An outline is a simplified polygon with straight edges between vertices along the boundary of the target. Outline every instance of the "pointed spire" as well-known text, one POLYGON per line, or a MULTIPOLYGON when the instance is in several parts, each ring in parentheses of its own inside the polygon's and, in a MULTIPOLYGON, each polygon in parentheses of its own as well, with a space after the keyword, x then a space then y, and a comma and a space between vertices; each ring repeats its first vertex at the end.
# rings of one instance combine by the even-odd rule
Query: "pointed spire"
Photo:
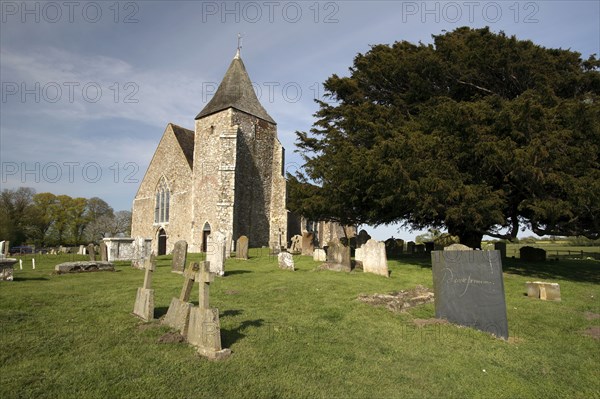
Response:
POLYGON ((238 35, 238 40, 237 51, 235 56, 234 59, 239 59, 241 55, 240 56, 242 45, 242 36, 239 32, 238 35))
POLYGON ((219 86, 214 96, 196 117, 195 119, 199 119, 204 117, 229 108, 234 108, 238 110, 257 117, 274 124, 276 123, 266 111, 260 103, 257 97, 243 62, 239 54, 241 46, 241 34, 238 40, 238 47, 237 52, 219 86))

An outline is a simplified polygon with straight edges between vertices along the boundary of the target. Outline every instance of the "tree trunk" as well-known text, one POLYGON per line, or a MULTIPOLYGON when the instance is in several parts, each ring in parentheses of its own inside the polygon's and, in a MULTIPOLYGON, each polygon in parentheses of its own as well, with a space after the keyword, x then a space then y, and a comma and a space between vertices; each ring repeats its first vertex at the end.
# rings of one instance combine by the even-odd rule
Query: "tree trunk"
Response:
POLYGON ((476 231, 474 231, 464 227, 456 227, 450 228, 450 225, 447 230, 451 235, 458 236, 461 244, 462 244, 474 249, 481 249, 481 244, 483 236, 483 233, 476 231))

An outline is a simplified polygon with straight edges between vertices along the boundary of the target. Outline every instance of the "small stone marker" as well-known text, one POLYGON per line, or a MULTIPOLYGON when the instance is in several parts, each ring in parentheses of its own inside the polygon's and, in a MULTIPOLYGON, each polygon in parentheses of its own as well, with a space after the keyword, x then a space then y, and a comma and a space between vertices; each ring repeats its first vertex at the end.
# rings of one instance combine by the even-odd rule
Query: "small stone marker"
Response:
POLYGON ((35 258, 32 258, 32 269, 35 269, 36 268, 35 263, 35 258))
POLYGON ((538 282, 526 282, 527 294, 528 297, 538 298, 542 300, 561 301, 560 286, 558 283, 549 283, 537 281, 538 282))
POLYGON ((248 253, 249 241, 247 236, 243 235, 238 238, 236 245, 236 258, 238 259, 242 259, 247 260, 248 258, 248 253))
POLYGON ((179 331, 183 336, 187 336, 188 331, 190 310, 192 309, 193 305, 189 301, 189 300, 194 283, 200 268, 198 263, 191 263, 189 267, 184 269, 183 273, 184 277, 184 283, 179 298, 172 298, 169 308, 165 317, 162 322, 163 323, 179 331))
POLYGON ((278 254, 278 264, 280 269, 295 271, 294 259, 293 261, 293 255, 287 252, 282 252, 278 254))
POLYGON ((325 262, 327 259, 326 253, 324 249, 318 248, 314 250, 313 255, 313 259, 314 261, 325 262))
POLYGON ((91 261, 95 261, 95 251, 94 244, 90 243, 87 247, 89 259, 91 261))
POLYGON ((23 268, 23 264, 22 259, 19 259, 19 265, 21 271, 23 268))
POLYGON ((314 251, 314 234, 310 232, 304 232, 302 235, 302 247, 301 254, 307 256, 312 256, 314 251))
POLYGON ((386 247, 384 242, 379 242, 370 238, 360 249, 361 253, 361 259, 364 272, 372 273, 384 276, 389 278, 389 273, 387 265, 386 247))
POLYGON ((175 243, 174 248, 172 254, 172 272, 183 273, 187 259, 187 251, 188 245, 185 240, 180 240, 175 243))
POLYGON ((223 349, 221 346, 220 325, 218 308, 209 308, 209 287, 214 278, 214 274, 210 272, 210 266, 207 262, 203 262, 198 273, 199 293, 199 307, 191 309, 190 314, 187 338, 188 342, 197 347, 199 353, 204 356, 214 360, 220 360, 228 357, 231 353, 231 349, 223 349))
POLYGON ((211 233, 208 237, 206 260, 209 262, 210 268, 210 272, 222 276, 224 275, 224 267, 226 255, 226 235, 218 230, 217 232, 211 233))
POLYGON ((133 314, 146 321, 151 321, 154 316, 154 290, 150 288, 152 281, 152 274, 155 269, 155 262, 151 262, 146 265, 143 287, 138 288, 133 314))
POLYGON ((435 310, 436 318, 442 318, 454 323, 488 332, 508 340, 508 328, 500 251, 432 251, 432 267, 435 297, 435 310))
POLYGON ((106 243, 103 241, 101 241, 99 245, 100 259, 102 261, 108 261, 108 249, 106 243))

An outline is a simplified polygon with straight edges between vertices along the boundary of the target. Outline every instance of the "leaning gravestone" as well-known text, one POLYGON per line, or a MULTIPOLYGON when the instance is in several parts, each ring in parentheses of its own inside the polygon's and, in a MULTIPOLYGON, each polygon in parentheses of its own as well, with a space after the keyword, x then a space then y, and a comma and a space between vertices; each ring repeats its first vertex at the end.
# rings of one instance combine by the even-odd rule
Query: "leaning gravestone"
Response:
POLYGON ((219 231, 212 233, 208 236, 208 240, 206 258, 209 263, 210 267, 210 272, 216 274, 220 276, 224 276, 224 267, 226 255, 226 235, 219 231))
POLYGON ((337 241, 331 241, 328 243, 327 254, 327 262, 323 266, 324 269, 336 271, 342 271, 351 272, 351 264, 350 247, 343 244, 336 240, 337 241))
POLYGON ((189 301, 192 289, 198 273, 200 269, 198 263, 193 263, 183 271, 184 279, 184 283, 179 298, 173 297, 165 317, 162 322, 163 323, 179 331, 184 336, 186 336, 189 323, 189 315, 193 305, 189 301))
POLYGON ((312 256, 314 251, 314 234, 310 232, 305 232, 303 233, 302 234, 302 245, 301 254, 307 256, 312 256))
POLYGON ((432 265, 435 299, 435 308, 436 318, 445 319, 453 323, 475 328, 508 340, 508 328, 500 251, 460 251, 446 250, 446 251, 432 251, 432 265))
POLYGON ((294 235, 291 239, 291 245, 289 249, 289 252, 294 254, 295 253, 301 253, 302 247, 302 236, 298 235, 294 235))
POLYGON ((188 245, 185 240, 180 240, 175 243, 174 248, 172 254, 172 272, 181 273, 184 271, 185 266, 187 258, 187 249, 188 245))
POLYGON ((133 314, 148 322, 152 320, 154 316, 154 290, 150 288, 152 281, 152 274, 155 269, 155 263, 153 262, 146 265, 143 287, 138 288, 133 314))
POLYGON ((89 258, 90 261, 95 261, 95 249, 94 244, 89 243, 87 247, 89 258))
POLYGON ((387 265, 387 260, 385 243, 370 239, 360 248, 361 253, 360 257, 362 262, 364 272, 372 273, 384 276, 389 278, 389 273, 387 265))
POLYGON ((247 236, 243 235, 238 238, 236 246, 236 258, 240 259, 244 259, 247 260, 248 258, 249 241, 247 236))

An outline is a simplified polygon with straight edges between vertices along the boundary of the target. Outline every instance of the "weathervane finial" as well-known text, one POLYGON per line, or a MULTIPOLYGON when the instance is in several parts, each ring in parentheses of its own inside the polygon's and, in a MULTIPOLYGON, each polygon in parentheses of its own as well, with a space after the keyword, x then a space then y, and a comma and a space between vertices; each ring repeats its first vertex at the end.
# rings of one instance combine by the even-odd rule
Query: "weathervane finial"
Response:
POLYGON ((236 56, 235 58, 240 58, 240 51, 242 47, 242 37, 241 33, 239 33, 237 34, 238 40, 236 56))

